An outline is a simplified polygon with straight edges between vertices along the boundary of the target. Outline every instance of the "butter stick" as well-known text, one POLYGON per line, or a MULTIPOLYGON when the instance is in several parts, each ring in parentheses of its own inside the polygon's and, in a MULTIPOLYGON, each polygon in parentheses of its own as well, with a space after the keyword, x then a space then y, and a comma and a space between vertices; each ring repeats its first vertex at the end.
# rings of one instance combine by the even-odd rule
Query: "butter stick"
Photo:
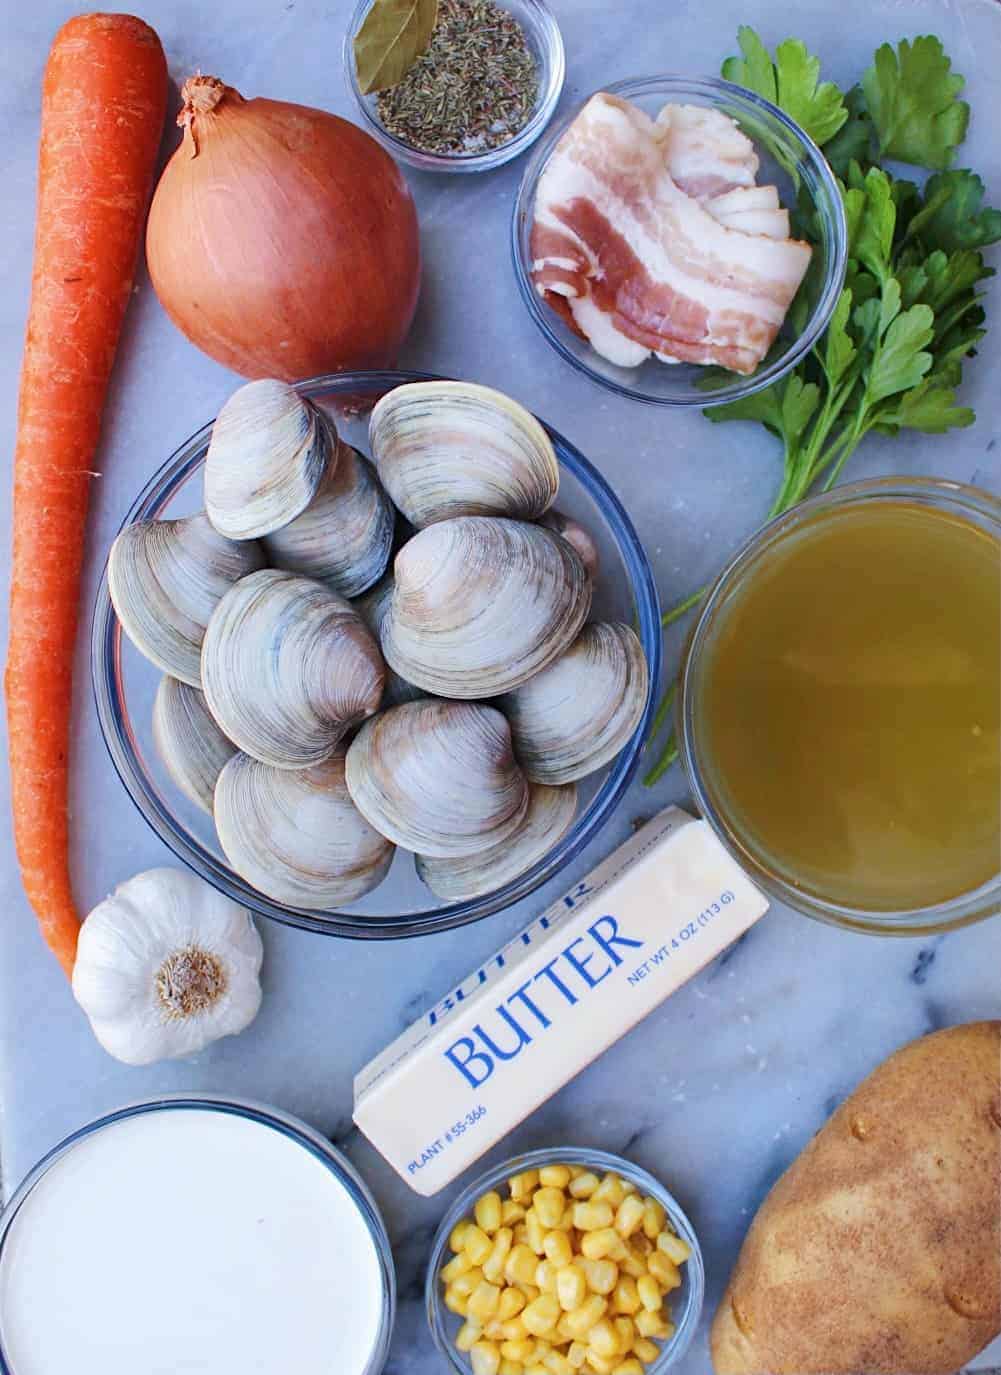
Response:
POLYGON ((723 850, 706 823, 672 806, 656 817, 509 943, 447 995, 354 1078, 354 1122, 415 1192, 429 1197, 446 1185, 744 932, 767 910, 767 901, 723 850))

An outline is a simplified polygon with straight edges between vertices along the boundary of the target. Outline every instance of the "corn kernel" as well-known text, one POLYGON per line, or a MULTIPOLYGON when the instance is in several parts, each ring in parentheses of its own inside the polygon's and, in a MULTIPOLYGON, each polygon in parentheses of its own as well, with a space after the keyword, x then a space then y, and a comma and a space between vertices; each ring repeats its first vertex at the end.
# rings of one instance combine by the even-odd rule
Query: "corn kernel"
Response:
POLYGON ((517 1289, 513 1287, 503 1288, 498 1307, 497 1317, 501 1322, 505 1322, 516 1317, 525 1308, 526 1300, 523 1294, 517 1289))
POLYGON ((475 1266, 481 1266, 492 1250, 492 1242, 485 1232, 476 1224, 470 1224, 463 1237, 463 1250, 475 1266))
POLYGON ((513 1231, 515 1245, 527 1245, 528 1229, 524 1220, 515 1224, 513 1231))
POLYGON ((509 1252, 505 1262, 504 1271, 505 1276, 510 1283, 534 1285, 535 1275, 538 1264, 538 1258, 533 1250, 526 1244, 516 1244, 509 1252))
POLYGON ((561 1190, 565 1189, 571 1181, 572 1176, 571 1169, 563 1164, 552 1164, 541 1167, 539 1171, 540 1184, 546 1187, 551 1187, 561 1190))
POLYGON ((570 1264, 574 1255, 572 1243, 566 1233, 559 1229, 548 1232, 544 1240, 544 1252, 546 1256, 558 1269, 570 1264))
POLYGON ((614 1215, 610 1204, 602 1202, 596 1203, 588 1202, 577 1202, 573 1209, 573 1224, 576 1229, 587 1232, 610 1228, 614 1215))
POLYGON ((549 1229, 545 1227, 533 1207, 527 1214, 525 1220, 527 1244, 539 1258, 544 1254, 544 1241, 546 1233, 549 1229))
POLYGON ((549 1375, 574 1375, 574 1369, 570 1364, 565 1354, 553 1349, 543 1360, 543 1366, 549 1375))
POLYGON ((556 1277, 556 1293, 562 1309, 569 1314, 582 1304, 587 1294, 587 1283, 583 1269, 574 1263, 558 1269, 556 1277))
POLYGON ((664 1339, 673 1334, 674 1328, 663 1316, 662 1312, 652 1312, 645 1309, 636 1314, 635 1323, 638 1331, 643 1337, 664 1339))
POLYGON ((683 1264, 690 1258, 691 1250, 687 1243, 669 1231, 663 1230, 658 1235, 656 1241, 657 1246, 677 1267, 683 1264))
POLYGON ((592 1201, 596 1202, 601 1201, 608 1202, 614 1209, 620 1205, 625 1196, 625 1192, 622 1186, 622 1182, 617 1175, 611 1173, 605 1175, 592 1197, 592 1201))
POLYGON ((574 1231, 573 1216, 573 1208, 575 1205, 572 1200, 566 1206, 560 1225, 560 1229, 568 1233, 574 1231))
POLYGON ((524 1375, 548 1375, 545 1365, 540 1360, 536 1360, 534 1356, 530 1363, 524 1367, 524 1375))
POLYGON ((557 1323, 561 1311, 558 1301, 553 1294, 542 1294, 527 1306, 520 1317, 530 1333, 540 1337, 557 1323))
POLYGON ((540 1290, 533 1284, 517 1283, 515 1287, 521 1292, 526 1301, 526 1306, 540 1296, 540 1290))
POLYGON ((575 1341, 571 1343, 567 1353, 567 1359, 571 1366, 575 1371, 579 1370, 584 1364, 587 1358, 587 1347, 582 1343, 575 1341))
POLYGON ((618 1260, 620 1272, 636 1280, 646 1273, 648 1268, 646 1257, 635 1247, 629 1247, 624 1256, 618 1260))
POLYGON ((501 1321, 501 1335, 504 1341, 516 1341, 526 1339, 530 1334, 519 1314, 501 1321))
POLYGON ((479 1341, 470 1350, 470 1361, 474 1375, 498 1375, 501 1357, 499 1349, 494 1343, 487 1341, 479 1341))
MULTIPOLYGON (((581 1240, 580 1249, 583 1256, 592 1260, 600 1260, 618 1251, 621 1241, 620 1237, 613 1227, 605 1226, 595 1230, 586 1232, 581 1240)), ((607 1207, 607 1205, 593 1205, 588 1204, 577 1206, 591 1207, 589 1206, 607 1207)))
POLYGON ((612 1375, 616 1358, 605 1358, 588 1346, 587 1369, 597 1375, 612 1375))
POLYGON ((628 1353, 633 1347, 636 1337, 635 1325, 628 1316, 620 1316, 613 1319, 613 1325, 618 1339, 619 1349, 622 1353, 628 1353))
POLYGON ((505 1262, 513 1243, 513 1233, 511 1229, 501 1227, 494 1233, 492 1249, 488 1257, 483 1263, 482 1267, 485 1278, 494 1283, 499 1283, 503 1275, 505 1262))
POLYGON ((504 1341, 500 1347, 500 1353, 503 1358, 514 1361, 525 1362, 531 1357, 534 1351, 534 1342, 529 1336, 517 1339, 504 1341))
POLYGON ((524 1367, 521 1362, 508 1360, 502 1357, 497 1375, 524 1375, 524 1367))
POLYGON ((500 1298, 500 1288, 484 1279, 468 1299, 468 1313, 470 1317, 481 1320, 481 1325, 496 1315, 500 1298))
POLYGON ((666 1210, 658 1201, 650 1197, 644 1197, 645 1212, 643 1228, 645 1235, 651 1240, 655 1241, 659 1234, 664 1228, 667 1218, 666 1210))
POLYGON ((633 1351, 642 1363, 650 1364, 657 1359, 660 1353, 660 1348, 648 1338, 636 1336, 632 1344, 633 1351))
POLYGON ((655 1278, 650 1273, 637 1278, 637 1291, 644 1309, 652 1313, 659 1313, 662 1307, 663 1293, 655 1278))
POLYGON ((626 1194, 638 1194, 639 1191, 636 1185, 629 1180, 620 1178, 620 1182, 623 1190, 626 1194))
POLYGON ((456 1314, 463 1317, 467 1316, 468 1296, 456 1292, 453 1286, 449 1286, 445 1291, 443 1301, 446 1308, 456 1314))
POLYGON ((496 1316, 487 1322, 483 1329, 483 1336, 487 1339, 498 1343, 504 1339, 503 1328, 504 1325, 496 1316))
POLYGON ((511 1199, 502 1201, 502 1226, 513 1226, 524 1219, 527 1210, 522 1204, 511 1199))
POLYGON ((557 1268, 550 1260, 542 1260, 537 1264, 534 1282, 542 1292, 555 1294, 557 1290, 557 1268))
POLYGON ((562 1189, 546 1187, 537 1190, 533 1197, 532 1210, 545 1229, 550 1230, 558 1226, 562 1219, 566 1201, 562 1189))
POLYGON ((617 1333, 609 1320, 604 1317, 592 1326, 587 1335, 588 1347, 593 1351, 606 1358, 620 1354, 620 1349, 617 1333))
POLYGON ((636 1286, 636 1281, 634 1277, 626 1275, 620 1277, 612 1296, 613 1308, 615 1312, 631 1316, 638 1312, 642 1306, 636 1286))
POLYGON ((541 1362, 551 1353, 553 1348, 551 1343, 545 1335, 542 1335, 536 1340, 531 1360, 541 1362))
MULTIPOLYGON (((580 1262, 588 1287, 592 1292, 602 1295, 608 1295, 612 1293, 616 1286, 619 1277, 617 1265, 613 1261, 606 1259, 592 1259, 585 1256, 580 1262)), ((599 1232, 591 1236, 601 1236, 599 1232)))
POLYGON ((600 1179, 592 1171, 585 1171, 573 1178, 568 1188, 568 1192, 574 1199, 583 1200, 589 1199, 600 1185, 600 1179))
POLYGON ((606 1299, 598 1295, 589 1295, 580 1306, 568 1314, 566 1320, 566 1327, 575 1338, 584 1338, 589 1331, 604 1315, 608 1305, 606 1299))
POLYGON ((647 1258, 647 1268, 660 1284, 666 1293, 678 1287, 682 1284, 680 1271, 665 1253, 659 1250, 654 1250, 647 1258))
POLYGON ((463 1219, 454 1226, 449 1235, 449 1247, 453 1252, 458 1253, 462 1251, 463 1247, 463 1238, 470 1225, 469 1219, 463 1219))
POLYGON ((502 1224, 502 1203, 500 1195, 495 1191, 489 1191, 480 1197, 475 1204, 474 1213, 476 1224, 485 1232, 489 1234, 495 1232, 502 1224))
POLYGON ((477 1322, 467 1320, 460 1328, 455 1338, 455 1345, 459 1351, 469 1352, 474 1344, 481 1339, 483 1334, 481 1325, 477 1322))
POLYGON ((481 1269, 474 1267, 461 1275, 450 1286, 454 1292, 467 1298, 472 1294, 484 1277, 481 1269))
POLYGON ((623 1238, 629 1238, 643 1225, 645 1210, 643 1202, 634 1195, 630 1194, 623 1199, 617 1210, 614 1224, 616 1229, 623 1238))
POLYGON ((473 1263, 465 1252, 460 1252, 441 1268, 441 1278, 446 1285, 457 1279, 462 1275, 473 1268, 473 1263))
POLYGON ((530 1196, 538 1185, 538 1171, 533 1169, 522 1172, 510 1178, 508 1184, 511 1200, 519 1201, 530 1196))
POLYGON ((614 1366, 612 1371, 612 1375, 644 1375, 644 1367, 640 1360, 634 1357, 628 1357, 614 1366))

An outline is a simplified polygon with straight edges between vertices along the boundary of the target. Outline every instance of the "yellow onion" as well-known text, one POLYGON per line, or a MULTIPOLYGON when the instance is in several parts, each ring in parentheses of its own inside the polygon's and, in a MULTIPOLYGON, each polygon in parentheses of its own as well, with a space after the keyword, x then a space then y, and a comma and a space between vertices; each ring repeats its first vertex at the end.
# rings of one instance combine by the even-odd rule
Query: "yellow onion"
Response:
POLYGON ((391 157, 363 130, 331 113, 262 98, 247 100, 215 77, 194 76, 182 88, 182 141, 163 172, 152 202, 147 233, 147 258, 153 286, 172 321, 204 352, 243 376, 296 379, 328 371, 392 365, 413 318, 420 284, 420 251, 416 212, 407 184, 391 157))

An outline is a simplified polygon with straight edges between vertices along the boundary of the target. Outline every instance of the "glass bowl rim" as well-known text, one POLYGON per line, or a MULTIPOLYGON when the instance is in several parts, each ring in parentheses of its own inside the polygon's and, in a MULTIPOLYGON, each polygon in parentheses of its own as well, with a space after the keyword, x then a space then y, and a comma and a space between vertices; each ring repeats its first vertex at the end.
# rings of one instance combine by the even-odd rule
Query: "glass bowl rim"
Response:
MULTIPOLYGON (((382 1284, 382 1298, 378 1334, 364 1375, 380 1375, 388 1356, 396 1318, 396 1276, 390 1240, 384 1221, 372 1193, 351 1161, 333 1144, 304 1121, 267 1104, 222 1094, 204 1093, 174 1093, 135 1101, 95 1118, 70 1132, 35 1163, 14 1191, 0 1213, 0 1255, 20 1209, 49 1170, 82 1141, 119 1122, 150 1113, 180 1109, 214 1111, 248 1120, 276 1131, 313 1155, 345 1188, 363 1220, 375 1246, 382 1284)), ((0 1337, 0 1375, 18 1375, 5 1356, 0 1337)))
POLYGON ((446 1318, 439 1277, 448 1247, 448 1239, 454 1226, 471 1212, 477 1199, 513 1174, 547 1164, 558 1163, 578 1164, 618 1174, 636 1184, 663 1205, 678 1235, 689 1244, 692 1254, 686 1264, 688 1280, 688 1301, 676 1325, 675 1335, 662 1347, 659 1358, 645 1368, 647 1375, 661 1375, 683 1356, 693 1340, 700 1320, 705 1298, 705 1268, 701 1245, 693 1225, 676 1198, 655 1175, 619 1154, 601 1149, 567 1145, 534 1149, 521 1153, 489 1168, 462 1189, 446 1211, 435 1233, 426 1273, 424 1296, 426 1317, 437 1349, 449 1362, 456 1375, 472 1375, 471 1368, 445 1334, 446 1318))
MULTIPOLYGON (((366 940, 400 939, 452 930, 498 912, 529 895, 565 868, 600 832, 621 801, 639 767, 646 736, 656 705, 662 658, 659 599, 651 565, 630 518, 614 490, 597 468, 562 434, 539 419, 556 446, 561 466, 566 467, 596 507, 623 563, 635 609, 638 634, 648 661, 649 683, 644 713, 631 739, 609 766, 593 797, 564 837, 530 868, 491 893, 394 917, 335 912, 322 915, 280 904, 260 894, 179 825, 174 808, 163 803, 140 759, 121 691, 121 628, 109 599, 106 561, 95 597, 91 642, 91 679, 101 733, 116 772, 141 816, 174 856, 230 899, 260 916, 326 936, 366 940)), ((129 508, 118 529, 160 512, 201 462, 213 421, 209 421, 183 442, 149 478, 129 508)), ((352 388, 374 392, 409 382, 435 380, 439 375, 414 371, 380 370, 323 374, 294 384, 303 396, 350 395, 352 388)))
POLYGON ((698 810, 729 854, 769 896, 801 914, 835 926, 867 934, 910 936, 954 929, 986 919, 1001 911, 1001 872, 972 891, 927 907, 896 910, 868 910, 834 902, 796 887, 770 869, 742 839, 737 828, 729 823, 698 761, 694 679, 718 608, 740 581, 772 547, 816 515, 875 500, 915 501, 934 507, 945 501, 992 523, 1001 538, 1001 499, 984 489, 953 480, 932 477, 895 475, 845 483, 804 501, 766 523, 743 543, 714 581, 700 609, 686 645, 676 712, 680 757, 698 810))
MULTIPOLYGON (((801 361, 826 329, 843 288, 848 259, 848 233, 844 207, 834 173, 820 148, 790 116, 771 102, 752 91, 722 78, 693 76, 672 72, 620 80, 596 89, 548 131, 523 170, 511 219, 511 249, 518 290, 530 315, 550 345, 580 373, 615 394, 650 405, 680 408, 696 407, 707 408, 748 397, 779 380, 801 361), (655 92, 699 95, 711 99, 725 93, 733 103, 777 121, 800 149, 826 193, 823 211, 831 223, 833 251, 819 299, 805 327, 783 357, 751 376, 695 397, 659 396, 637 386, 629 386, 603 375, 572 350, 554 326, 555 314, 540 297, 530 281, 522 241, 522 225, 527 224, 538 182, 557 141, 593 96, 602 92, 627 97, 655 92)), ((821 208, 821 201, 813 197, 814 206, 821 208)))
MULTIPOLYGON (((516 158, 536 141, 551 120, 563 90, 566 73, 565 47, 557 18, 544 0, 516 0, 519 5, 532 12, 535 23, 543 35, 540 71, 540 98, 534 114, 513 138, 495 148, 469 153, 442 154, 423 151, 390 133, 374 115, 358 85, 352 42, 375 0, 358 0, 345 34, 342 48, 345 79, 370 132, 385 149, 415 169, 431 172, 470 173, 493 170, 516 158)), ((503 9, 507 0, 497 0, 503 9)))

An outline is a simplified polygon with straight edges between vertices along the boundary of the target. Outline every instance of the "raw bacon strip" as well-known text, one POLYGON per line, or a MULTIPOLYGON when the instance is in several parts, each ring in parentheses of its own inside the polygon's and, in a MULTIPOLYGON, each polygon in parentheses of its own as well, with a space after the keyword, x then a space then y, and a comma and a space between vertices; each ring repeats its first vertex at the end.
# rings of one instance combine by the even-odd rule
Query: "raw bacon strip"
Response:
POLYGON ((701 200, 738 187, 754 187, 759 161, 752 142, 739 128, 733 119, 715 109, 697 106, 669 104, 664 106, 657 118, 655 136, 662 142, 666 166, 675 183, 687 194, 701 200))
POLYGON ((576 326, 607 359, 624 367, 635 366, 652 352, 668 361, 720 364, 744 375, 753 372, 774 339, 810 261, 810 245, 735 228, 718 221, 698 200, 681 190, 665 167, 664 131, 637 107, 603 93, 595 96, 559 141, 539 181, 532 235, 533 278, 539 293, 570 311, 576 326))

